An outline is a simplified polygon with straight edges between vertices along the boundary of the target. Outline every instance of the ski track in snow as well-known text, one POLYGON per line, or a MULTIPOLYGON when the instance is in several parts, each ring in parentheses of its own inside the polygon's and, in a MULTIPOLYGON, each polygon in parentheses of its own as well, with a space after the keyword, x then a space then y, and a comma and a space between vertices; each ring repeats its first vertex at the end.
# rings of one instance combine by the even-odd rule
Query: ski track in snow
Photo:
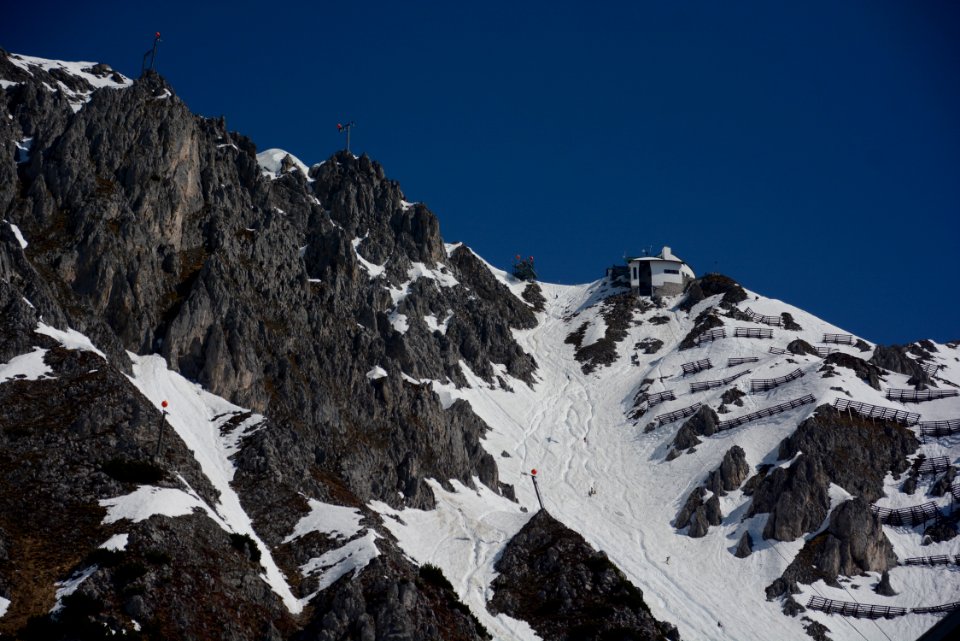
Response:
MULTIPOLYGON (((518 504, 507 501, 476 482, 477 491, 455 483, 452 494, 431 483, 438 502, 435 511, 395 510, 373 502, 406 553, 418 563, 436 563, 496 639, 526 641, 537 638, 527 624, 502 616, 494 617, 485 609, 500 552, 538 507, 527 471, 536 467, 546 509, 611 558, 642 591, 655 617, 677 624, 683 639, 768 640, 773 629, 778 639, 808 641, 800 619, 783 616, 780 601, 766 602, 764 588, 777 578, 804 544, 804 538, 774 545, 761 537, 766 514, 742 521, 751 500, 738 490, 720 498, 724 521, 698 540, 674 529, 670 524, 689 493, 719 464, 724 453, 735 444, 744 448, 752 474, 759 463, 776 463, 778 443, 819 405, 847 395, 829 388, 842 387, 862 402, 900 407, 858 379, 851 370, 836 367, 837 377, 822 378, 820 357, 768 354, 769 346, 783 347, 796 337, 819 345, 823 334, 845 332, 787 304, 752 294, 739 306, 763 314, 791 313, 804 330, 796 332, 774 327, 774 340, 733 338, 733 327, 759 327, 752 323, 723 318, 729 337, 682 352, 674 351, 700 311, 720 297, 701 302, 688 314, 674 310, 650 310, 618 345, 619 361, 585 375, 564 338, 586 321, 597 324, 603 290, 598 283, 582 286, 541 285, 547 304, 536 329, 513 331, 520 345, 538 361, 535 386, 511 379, 512 393, 489 385, 461 364, 471 387, 457 390, 440 385, 448 397, 465 398, 490 427, 483 444, 498 462, 501 481, 515 485, 518 504), (779 377, 799 367, 806 375, 775 389, 743 397, 744 407, 731 406, 723 421, 811 393, 817 402, 705 438, 694 453, 663 461, 682 419, 645 434, 643 428, 654 416, 701 402, 717 408, 721 393, 733 386, 749 391, 748 379, 779 377), (626 417, 642 379, 654 379, 649 391, 674 390, 677 398, 650 409, 636 425, 626 417), (662 339, 665 345, 654 355, 639 354, 640 366, 630 364, 633 344, 645 336, 662 339), (690 382, 721 379, 744 369, 752 372, 725 386, 691 394, 690 382), (680 364, 711 357, 714 368, 683 378, 680 364), (754 538, 754 554, 739 560, 732 553, 745 530, 754 538), (727 369, 728 357, 756 355, 760 361, 727 369), (645 320, 654 315, 668 315, 670 323, 656 326, 645 320)), ((951 585, 942 580, 948 569, 896 568, 890 574, 899 598, 878 597, 870 588, 880 576, 856 577, 848 591, 862 603, 930 605, 960 600, 960 580, 951 585)), ((935 615, 913 615, 891 620, 844 620, 809 610, 802 615, 827 625, 834 640, 886 639, 876 625, 893 638, 915 638, 941 618, 935 615)), ((919 528, 884 528, 900 557, 960 552, 957 540, 920 548, 919 528)), ((960 417, 960 405, 955 397, 907 407, 929 420, 960 417)), ((899 481, 888 477, 886 501, 907 505, 926 501, 922 487, 909 498, 899 493, 899 481)), ((927 456, 960 454, 959 436, 923 446, 927 456)), ((819 583, 796 597, 802 605, 818 589, 825 597, 850 601, 850 595, 819 583)), ((518 295, 526 285, 491 267, 495 276, 518 295)), ((882 387, 905 387, 905 377, 891 373, 882 387)), ((960 381, 960 368, 950 364, 939 376, 960 381)), ((841 350, 867 360, 872 353, 838 345, 841 350)), ((846 496, 843 488, 830 488, 834 505, 846 496)))

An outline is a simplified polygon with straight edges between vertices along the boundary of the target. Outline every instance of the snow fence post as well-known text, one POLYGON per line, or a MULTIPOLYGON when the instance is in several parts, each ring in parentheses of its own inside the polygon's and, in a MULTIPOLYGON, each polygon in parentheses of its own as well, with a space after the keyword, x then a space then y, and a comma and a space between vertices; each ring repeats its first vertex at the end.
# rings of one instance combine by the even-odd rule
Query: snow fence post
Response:
POLYGON ((160 457, 162 449, 162 441, 165 423, 166 422, 165 418, 168 413, 166 409, 168 406, 168 402, 164 399, 161 404, 162 411, 159 423, 159 432, 156 452, 153 458, 155 462, 160 457))

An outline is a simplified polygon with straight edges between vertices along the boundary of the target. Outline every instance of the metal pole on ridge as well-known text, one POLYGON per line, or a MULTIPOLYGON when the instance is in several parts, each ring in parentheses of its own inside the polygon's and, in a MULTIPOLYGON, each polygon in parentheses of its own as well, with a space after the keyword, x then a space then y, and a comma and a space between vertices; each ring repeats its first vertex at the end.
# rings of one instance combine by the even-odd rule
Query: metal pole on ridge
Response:
POLYGON ((155 33, 153 47, 144 54, 141 69, 141 76, 147 68, 147 58, 150 58, 149 68, 151 71, 155 70, 155 64, 159 42, 161 41, 160 33, 159 31, 155 33))
POLYGON ((530 471, 531 478, 533 483, 540 508, 545 511, 545 509, 539 489, 537 481, 537 471, 535 468, 530 471))
POLYGON ((164 399, 161 404, 162 412, 159 423, 159 431, 157 447, 154 457, 155 462, 161 454, 162 448, 162 440, 166 421, 168 402, 164 399))

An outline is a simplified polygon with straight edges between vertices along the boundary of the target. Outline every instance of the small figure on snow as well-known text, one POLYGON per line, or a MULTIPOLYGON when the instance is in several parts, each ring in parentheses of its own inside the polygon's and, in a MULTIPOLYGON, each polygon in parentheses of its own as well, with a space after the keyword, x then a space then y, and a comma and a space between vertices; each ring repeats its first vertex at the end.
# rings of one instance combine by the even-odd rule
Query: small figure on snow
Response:
POLYGON ((596 491, 594 487, 591 487, 588 493, 588 496, 594 496, 596 493, 596 491))

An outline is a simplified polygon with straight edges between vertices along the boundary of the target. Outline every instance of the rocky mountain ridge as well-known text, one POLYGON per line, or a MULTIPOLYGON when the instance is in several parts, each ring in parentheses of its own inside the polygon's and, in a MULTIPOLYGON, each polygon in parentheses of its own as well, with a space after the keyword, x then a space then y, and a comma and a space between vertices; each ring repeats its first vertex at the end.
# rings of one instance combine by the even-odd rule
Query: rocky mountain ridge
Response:
MULTIPOLYGON (((444 244, 436 217, 422 204, 409 202, 376 161, 341 152, 312 168, 277 150, 262 152, 219 120, 193 116, 164 79, 151 72, 133 83, 103 65, 55 63, 0 52, 0 138, 10 152, 0 164, 0 433, 4 474, 0 489, 0 633, 28 639, 91 638, 367 639, 710 638, 753 638, 718 592, 734 576, 751 611, 768 623, 803 610, 794 593, 837 586, 859 572, 884 572, 887 589, 908 575, 921 592, 927 580, 896 564, 927 533, 946 551, 955 534, 950 521, 900 531, 878 523, 871 505, 900 506, 902 474, 948 509, 953 446, 917 442, 917 428, 834 408, 838 396, 881 405, 886 389, 948 390, 957 386, 956 345, 874 346, 860 339, 834 348, 820 343, 838 329, 716 274, 698 279, 683 297, 638 299, 612 281, 572 287, 522 283, 491 267, 463 245, 444 244), (731 428, 728 422, 805 394, 814 398, 769 420, 731 428), (547 513, 530 518, 536 504, 524 472, 543 465, 547 513), (758 327, 755 309, 779 319, 773 345, 737 332, 758 327), (533 567, 551 577, 551 590, 509 593, 510 575, 534 582, 533 567), (920 473, 922 452, 951 458, 935 484, 920 473), (795 370, 801 374, 758 395, 750 381, 795 370), (563 597, 563 625, 542 617, 558 594, 563 597), (748 353, 753 372, 714 372, 748 353), (613 628, 594 616, 622 600, 613 628), (702 567, 704 590, 689 581, 685 563, 702 567), (711 367, 689 377, 679 367, 700 358, 711 367), (583 562, 557 558, 561 547, 583 562)), ((807 612, 817 625, 789 625, 787 635, 826 630, 827 615, 807 612)), ((960 415, 954 399, 933 401, 935 419, 960 415)), ((835 639, 850 631, 828 625, 835 639)), ((903 624, 906 637, 923 624, 903 624)))

